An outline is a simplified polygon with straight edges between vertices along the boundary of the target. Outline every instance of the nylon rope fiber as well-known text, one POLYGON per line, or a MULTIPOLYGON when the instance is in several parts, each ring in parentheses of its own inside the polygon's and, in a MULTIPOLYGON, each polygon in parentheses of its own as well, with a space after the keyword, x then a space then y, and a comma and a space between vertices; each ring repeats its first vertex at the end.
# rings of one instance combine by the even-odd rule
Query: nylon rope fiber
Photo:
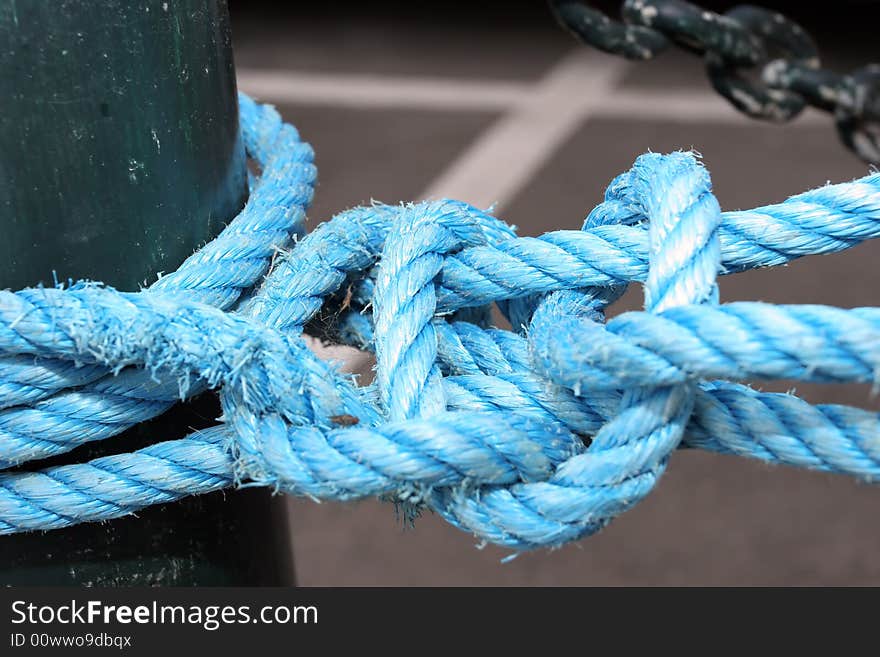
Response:
POLYGON ((93 282, 0 293, 0 533, 8 534, 120 517, 150 505, 236 485, 264 485, 286 493, 336 501, 377 496, 394 501, 412 515, 427 507, 480 539, 517 549, 554 546, 594 533, 650 493, 677 447, 697 448, 849 475, 868 482, 880 480, 880 415, 842 405, 812 405, 791 394, 759 392, 742 381, 782 379, 875 383, 880 366, 880 309, 718 301, 717 276, 749 269, 781 265, 801 256, 838 252, 880 235, 880 173, 808 191, 776 204, 745 211, 721 212, 705 168, 693 153, 646 154, 610 183, 603 202, 589 213, 581 229, 525 238, 486 211, 452 200, 352 208, 304 234, 304 222, 316 179, 312 150, 275 110, 240 96, 241 122, 248 154, 260 165, 246 207, 218 236, 173 272, 142 291, 127 294, 93 282), (70 465, 24 470, 21 464, 67 452, 89 441, 105 440, 164 411, 177 401, 209 389, 218 391, 224 414, 217 426, 140 449, 70 465), (307 349, 303 329, 320 314, 336 340, 376 353, 375 383, 365 387, 307 349), (634 281, 645 286, 645 309, 605 321, 604 310, 634 281), (487 310, 495 303, 517 330, 492 328, 487 310))

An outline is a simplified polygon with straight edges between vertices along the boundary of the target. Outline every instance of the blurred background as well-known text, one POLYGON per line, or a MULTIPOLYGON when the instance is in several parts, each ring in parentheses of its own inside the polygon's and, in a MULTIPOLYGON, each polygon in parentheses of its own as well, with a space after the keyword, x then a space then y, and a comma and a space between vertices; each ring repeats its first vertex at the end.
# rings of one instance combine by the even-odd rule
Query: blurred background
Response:
MULTIPOLYGON (((649 63, 629 63, 580 46, 554 22, 544 2, 416 3, 365 2, 277 3, 230 0, 239 88, 277 107, 316 149, 320 183, 310 217, 312 227, 343 209, 375 199, 389 203, 446 195, 485 207, 496 203, 497 213, 528 236, 559 228, 575 229, 600 198, 607 183, 643 152, 693 148, 702 154, 723 209, 739 209, 776 201, 808 188, 864 175, 869 168, 841 145, 829 116, 810 111, 784 127, 745 119, 710 89, 700 59, 673 49, 649 63)), ((476 547, 476 540, 429 515, 404 528, 391 506, 373 501, 347 505, 287 500, 297 580, 301 585, 741 585, 880 585, 880 489, 830 475, 768 466, 736 458, 679 451, 654 494, 599 535, 559 550, 524 554, 505 564, 506 550, 476 547)), ((851 306, 880 304, 878 244, 867 244, 842 254, 798 261, 788 267, 731 276, 721 280, 722 299, 851 306)), ((825 66, 844 72, 879 59, 877 2, 766 2, 807 27, 818 41, 825 66)), ((868 386, 799 386, 796 392, 810 400, 880 408, 868 386)), ((641 290, 631 290, 613 312, 640 307, 641 290)), ((594 2, 616 16, 619 2, 594 2)), ((712 2, 701 5, 719 12, 735 4, 712 2)), ((766 390, 790 390, 796 386, 783 382, 766 390)))

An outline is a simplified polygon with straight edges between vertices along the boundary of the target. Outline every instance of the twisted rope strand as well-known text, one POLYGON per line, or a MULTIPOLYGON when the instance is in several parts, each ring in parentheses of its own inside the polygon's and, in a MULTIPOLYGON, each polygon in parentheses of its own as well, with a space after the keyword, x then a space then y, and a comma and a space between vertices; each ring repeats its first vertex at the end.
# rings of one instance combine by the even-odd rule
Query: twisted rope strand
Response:
MULTIPOLYGON (((538 238, 519 238, 490 246, 474 246, 446 259, 438 292, 438 309, 446 311, 469 305, 484 305, 495 301, 555 291, 645 281, 648 274, 648 238, 645 218, 629 209, 622 213, 616 202, 612 202, 614 213, 598 225, 590 225, 583 231, 552 231, 538 238)), ((838 252, 880 235, 880 174, 874 174, 853 182, 827 186, 794 196, 782 203, 749 211, 723 212, 718 234, 721 250, 720 274, 727 274, 754 268, 781 265, 804 256, 838 252)), ((599 213, 609 213, 608 207, 599 206, 599 213)))
POLYGON ((807 254, 836 252, 877 236, 880 216, 880 175, 824 187, 757 210, 721 213, 702 165, 690 153, 647 154, 610 184, 604 201, 586 218, 582 231, 560 231, 537 238, 518 238, 504 222, 456 200, 357 208, 342 213, 278 254, 301 231, 315 176, 311 151, 273 110, 241 97, 242 129, 250 155, 262 166, 246 208, 217 239, 145 291, 127 294, 93 284, 0 293, 0 468, 45 457, 113 434, 161 413, 176 399, 212 387, 221 395, 222 425, 134 452, 36 472, 0 472, 0 533, 54 528, 126 515, 144 506, 242 483, 266 485, 285 492, 333 500, 379 495, 417 509, 426 505, 459 527, 495 543, 521 549, 555 545, 593 533, 650 493, 678 445, 880 480, 880 415, 834 404, 813 406, 791 395, 761 393, 733 380, 792 378, 811 381, 875 381, 880 361, 880 310, 742 303, 717 305, 716 275, 784 263, 807 254), (300 332, 320 312, 329 333, 377 353, 377 381, 365 388, 308 350, 300 332), (632 282, 645 282, 646 309, 604 322, 604 309, 632 282), (488 305, 495 301, 521 333, 488 328, 488 305))
MULTIPOLYGON (((700 382, 693 412, 682 441, 684 446, 759 459, 770 463, 843 473, 868 481, 880 481, 880 414, 840 405, 811 405, 791 394, 760 392, 739 384, 722 381, 700 382)), ((576 396, 570 388, 548 384, 546 367, 536 360, 537 372, 529 369, 529 340, 510 331, 485 330, 466 323, 435 320, 439 338, 438 360, 448 374, 444 380, 448 409, 453 410, 499 411, 506 414, 515 413, 538 419, 554 420, 580 436, 593 436, 605 422, 616 416, 622 394, 616 388, 591 390, 589 396, 576 396)), ((541 331, 548 329, 554 334, 565 318, 554 312, 555 320, 536 318, 530 329, 530 340, 542 343, 541 331)), ((368 347, 373 328, 362 325, 363 346, 368 347)), ((563 302, 556 292, 543 306, 552 308, 550 301, 563 302)))
MULTIPOLYGON (((274 256, 304 229, 305 211, 311 200, 316 177, 311 146, 301 142, 295 128, 285 124, 271 106, 260 106, 241 94, 240 107, 245 148, 263 170, 242 212, 214 240, 185 261, 178 270, 159 279, 149 288, 150 292, 183 293, 188 298, 224 308, 230 307, 265 274, 274 256)), ((0 400, 0 468, 62 453, 86 442, 107 439, 145 420, 158 416, 179 399, 179 391, 173 380, 159 384, 151 374, 140 371, 125 372, 115 379, 106 379, 106 367, 77 368, 50 360, 29 361, 28 376, 46 382, 34 390, 34 384, 22 384, 3 375, 14 365, 0 353, 0 389, 10 389, 0 400), (78 386, 76 392, 63 392, 78 386)), ((205 388, 194 384, 190 390, 193 395, 205 388)), ((40 303, 40 295, 32 296, 32 302, 40 303)))

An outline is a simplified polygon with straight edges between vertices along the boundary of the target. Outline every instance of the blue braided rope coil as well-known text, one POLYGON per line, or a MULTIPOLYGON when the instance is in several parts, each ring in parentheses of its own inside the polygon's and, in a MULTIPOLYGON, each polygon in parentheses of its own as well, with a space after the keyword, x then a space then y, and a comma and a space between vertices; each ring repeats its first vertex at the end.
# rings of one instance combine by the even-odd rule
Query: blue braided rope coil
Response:
POLYGON ((758 392, 737 381, 782 378, 837 382, 874 382, 880 361, 880 310, 742 303, 718 305, 716 275, 787 262, 800 256, 844 250, 880 233, 880 175, 814 190, 757 210, 722 213, 711 191, 708 174, 691 153, 647 154, 610 184, 604 202, 589 214, 581 231, 559 231, 521 239, 502 221, 463 203, 447 200, 400 206, 375 205, 347 210, 303 237, 304 219, 316 179, 311 150, 274 110, 241 97, 242 128, 248 152, 260 167, 247 207, 216 239, 144 291, 129 294, 86 282, 67 288, 0 292, 0 466, 6 468, 61 453, 88 441, 102 440, 166 410, 175 400, 212 388, 221 396, 223 423, 180 439, 75 465, 0 473, 0 533, 54 528, 127 515, 145 506, 244 482, 322 499, 388 498, 415 512, 426 506, 485 540, 520 549, 557 545, 595 532, 650 493, 676 447, 687 446, 880 480, 880 416, 840 405, 811 405, 792 395, 758 392), (376 352, 375 384, 364 387, 312 353, 301 337, 306 325, 317 318, 334 339, 376 352), (646 311, 627 313, 605 323, 604 311, 631 282, 645 282, 646 311), (489 328, 488 308, 494 302, 519 331, 489 328))

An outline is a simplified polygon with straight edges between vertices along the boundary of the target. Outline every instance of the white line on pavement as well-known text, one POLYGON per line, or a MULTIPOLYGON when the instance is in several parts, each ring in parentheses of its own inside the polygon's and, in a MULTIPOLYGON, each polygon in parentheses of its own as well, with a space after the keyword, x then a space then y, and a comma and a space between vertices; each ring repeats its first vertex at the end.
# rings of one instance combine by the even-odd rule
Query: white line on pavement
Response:
POLYGON ((394 107, 445 110, 504 110, 517 103, 526 96, 533 85, 528 83, 487 80, 468 80, 444 78, 408 77, 336 74, 314 74, 295 72, 238 69, 237 74, 239 85, 245 92, 268 101, 366 108, 379 108, 394 107))
POLYGON ((509 202, 556 150, 613 89, 622 76, 628 65, 623 61, 585 50, 575 50, 556 65, 533 87, 529 94, 489 127, 456 158, 422 194, 422 198, 454 197, 480 207, 501 206, 509 202))
MULTIPOLYGON (((361 108, 402 108, 453 111, 496 111, 509 109, 528 100, 535 88, 534 83, 484 79, 470 79, 372 75, 318 74, 279 70, 239 69, 237 73, 239 85, 243 91, 271 102, 361 108)), ((592 111, 593 117, 685 122, 694 121, 745 125, 754 121, 738 112, 719 96, 710 91, 695 91, 687 88, 653 89, 619 89, 613 94, 597 99, 592 111)), ((796 125, 828 123, 829 119, 816 110, 808 110, 796 120, 796 125)))
MULTIPOLYGON (((739 125, 756 124, 755 120, 737 111, 720 96, 708 91, 693 91, 685 89, 675 89, 660 91, 618 89, 613 95, 606 97, 594 112, 594 116, 639 120, 717 123, 739 125)), ((796 119, 798 125, 829 123, 829 118, 817 110, 808 109, 796 119)))

